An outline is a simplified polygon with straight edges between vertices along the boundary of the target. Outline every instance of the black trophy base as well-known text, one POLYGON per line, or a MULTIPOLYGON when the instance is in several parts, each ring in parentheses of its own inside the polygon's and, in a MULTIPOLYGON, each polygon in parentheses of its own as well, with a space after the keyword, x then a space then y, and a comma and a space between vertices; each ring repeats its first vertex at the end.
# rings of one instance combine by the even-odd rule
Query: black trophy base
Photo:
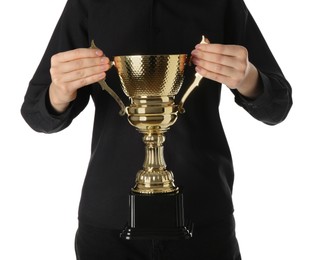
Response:
POLYGON ((154 239, 163 240, 184 239, 188 239, 192 237, 193 229, 193 224, 189 221, 185 222, 184 218, 183 195, 180 191, 175 193, 160 194, 150 195, 131 192, 129 196, 130 208, 130 219, 120 235, 120 237, 127 240, 138 239, 154 239))

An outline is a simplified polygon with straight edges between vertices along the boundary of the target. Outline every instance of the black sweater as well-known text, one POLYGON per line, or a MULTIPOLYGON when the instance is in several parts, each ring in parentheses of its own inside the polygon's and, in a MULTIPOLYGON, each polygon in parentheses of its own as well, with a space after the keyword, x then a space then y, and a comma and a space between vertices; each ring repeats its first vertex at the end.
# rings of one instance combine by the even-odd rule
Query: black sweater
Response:
MULTIPOLYGON (((256 100, 247 100, 234 91, 235 101, 255 118, 267 124, 274 125, 284 120, 292 104, 291 88, 281 71, 251 15, 242 0, 72 0, 68 1, 37 70, 29 85, 21 111, 26 122, 37 132, 53 133, 65 129, 85 107, 92 96, 95 106, 95 116, 91 150, 91 156, 83 188, 79 212, 79 220, 90 225, 112 228, 122 228, 128 218, 128 193, 134 182, 136 172, 141 169, 144 158, 144 146, 141 135, 128 123, 127 118, 118 116, 119 107, 109 94, 101 89, 98 83, 79 89, 77 97, 63 114, 55 115, 48 98, 48 88, 51 82, 49 70, 51 56, 59 52, 89 46, 92 38, 109 58, 118 55, 145 54, 189 54, 204 34, 212 43, 235 44, 245 46, 249 52, 249 60, 258 68, 264 91, 256 100)), ((232 214, 233 208, 231 195, 234 176, 231 155, 221 123, 218 109, 220 100, 221 84, 203 78, 199 88, 192 93, 185 105, 186 111, 166 134, 165 151, 165 158, 169 170, 173 170, 176 185, 184 187, 184 199, 186 215, 200 226, 232 214)), ((128 100, 121 90, 120 83, 115 69, 111 69, 107 74, 107 82, 128 105, 128 100)), ((176 99, 177 103, 193 79, 194 68, 189 66, 185 73, 185 80, 181 90, 176 99)))

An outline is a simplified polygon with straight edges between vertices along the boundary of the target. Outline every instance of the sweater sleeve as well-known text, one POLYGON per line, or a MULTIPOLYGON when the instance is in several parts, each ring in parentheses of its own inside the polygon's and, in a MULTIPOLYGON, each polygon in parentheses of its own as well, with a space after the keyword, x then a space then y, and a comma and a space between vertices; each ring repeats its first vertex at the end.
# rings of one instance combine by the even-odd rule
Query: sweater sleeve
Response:
POLYGON ((233 4, 229 9, 232 18, 229 29, 229 25, 226 30, 230 30, 230 34, 232 38, 227 40, 239 44, 247 48, 250 62, 254 64, 259 71, 260 81, 263 87, 263 93, 254 100, 248 99, 239 94, 238 90, 233 90, 235 97, 235 102, 242 107, 255 118, 269 125, 274 125, 283 121, 286 117, 292 105, 292 91, 290 85, 284 76, 279 66, 269 48, 254 19, 242 0, 232 0, 233 4))
POLYGON ((82 88, 78 91, 76 99, 72 102, 66 111, 62 114, 57 115, 51 107, 48 95, 48 89, 51 83, 50 70, 50 61, 52 56, 57 53, 65 51, 89 46, 88 40, 87 23, 87 15, 85 7, 81 0, 68 0, 47 47, 43 57, 36 71, 29 84, 21 109, 21 114, 30 127, 39 132, 50 133, 59 131, 69 126, 73 119, 85 108, 89 101, 90 93, 90 87, 88 86, 82 88))

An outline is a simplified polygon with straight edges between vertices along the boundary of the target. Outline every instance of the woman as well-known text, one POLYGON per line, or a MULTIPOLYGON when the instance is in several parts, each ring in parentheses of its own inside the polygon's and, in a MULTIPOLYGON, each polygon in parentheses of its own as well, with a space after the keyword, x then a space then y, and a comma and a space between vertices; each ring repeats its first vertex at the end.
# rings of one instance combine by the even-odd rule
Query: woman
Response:
POLYGON ((79 213, 79 225, 76 237, 76 258, 81 260, 104 259, 241 259, 239 248, 235 235, 232 198, 232 188, 234 176, 231 155, 220 120, 218 109, 222 84, 230 88, 234 94, 236 103, 258 120, 271 125, 279 123, 285 119, 292 105, 291 88, 281 71, 243 0, 181 0, 125 0, 119 1, 77 0, 68 1, 41 62, 29 85, 22 108, 23 117, 33 129, 40 132, 53 133, 65 129, 85 107, 91 96, 95 105, 95 116, 92 143, 91 157, 82 191, 79 213), (186 111, 166 135, 165 159, 169 167, 174 170, 176 185, 184 187, 184 199, 186 215, 196 224, 193 239, 174 241, 124 241, 118 237, 127 219, 127 195, 134 182, 135 174, 142 164, 144 156, 144 147, 139 134, 130 126, 125 118, 119 117, 117 103, 95 83, 106 77, 107 82, 119 95, 122 100, 128 102, 121 90, 120 83, 115 70, 110 70, 110 58, 119 55, 148 54, 191 54, 193 66, 186 69, 182 91, 186 91, 196 71, 204 77, 198 89, 193 92, 186 103, 186 111), (207 44, 199 44, 202 34, 211 41, 207 44), (93 38, 100 49, 88 49, 93 38))

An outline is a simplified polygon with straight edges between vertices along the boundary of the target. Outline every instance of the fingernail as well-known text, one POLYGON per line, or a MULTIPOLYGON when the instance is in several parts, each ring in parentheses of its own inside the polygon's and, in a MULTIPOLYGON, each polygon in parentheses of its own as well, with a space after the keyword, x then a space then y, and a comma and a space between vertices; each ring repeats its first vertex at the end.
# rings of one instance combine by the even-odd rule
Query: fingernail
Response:
POLYGON ((197 50, 193 50, 191 53, 193 55, 195 55, 199 52, 197 50))
POLYGON ((102 63, 100 64, 105 64, 106 62, 106 57, 102 57, 100 61, 102 63))
POLYGON ((98 56, 102 56, 103 54, 104 53, 100 50, 96 50, 96 55, 98 56))

